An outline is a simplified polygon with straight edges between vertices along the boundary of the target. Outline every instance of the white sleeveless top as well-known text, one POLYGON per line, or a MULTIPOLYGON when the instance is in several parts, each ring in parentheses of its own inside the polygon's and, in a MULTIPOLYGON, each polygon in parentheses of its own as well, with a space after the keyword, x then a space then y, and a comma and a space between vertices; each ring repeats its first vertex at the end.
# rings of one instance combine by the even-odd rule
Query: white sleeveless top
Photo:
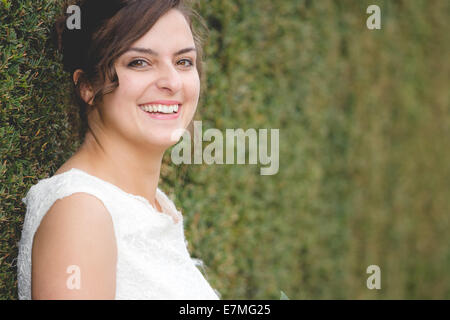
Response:
POLYGON ((27 207, 19 248, 17 264, 19 299, 31 299, 31 255, 34 235, 42 219, 56 200, 78 192, 88 193, 102 201, 112 218, 117 245, 116 299, 122 299, 213 300, 220 299, 220 293, 212 288, 197 267, 202 265, 201 260, 191 258, 187 248, 187 242, 184 235, 183 216, 164 192, 157 188, 156 198, 164 213, 158 211, 143 197, 127 193, 118 187, 75 167, 66 172, 41 180, 30 188, 23 201, 27 207), (167 213, 177 217, 177 223, 167 213))

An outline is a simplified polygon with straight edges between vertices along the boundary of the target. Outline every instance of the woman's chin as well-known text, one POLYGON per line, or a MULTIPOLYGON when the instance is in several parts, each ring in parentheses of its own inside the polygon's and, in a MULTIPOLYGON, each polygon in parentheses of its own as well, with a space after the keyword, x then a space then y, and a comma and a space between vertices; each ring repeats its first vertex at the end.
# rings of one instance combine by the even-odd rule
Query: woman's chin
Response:
POLYGON ((162 150, 167 149, 171 147, 179 142, 181 138, 181 133, 179 138, 175 138, 179 135, 175 134, 169 134, 162 136, 148 138, 147 137, 146 142, 148 146, 152 146, 153 148, 162 149, 162 150))

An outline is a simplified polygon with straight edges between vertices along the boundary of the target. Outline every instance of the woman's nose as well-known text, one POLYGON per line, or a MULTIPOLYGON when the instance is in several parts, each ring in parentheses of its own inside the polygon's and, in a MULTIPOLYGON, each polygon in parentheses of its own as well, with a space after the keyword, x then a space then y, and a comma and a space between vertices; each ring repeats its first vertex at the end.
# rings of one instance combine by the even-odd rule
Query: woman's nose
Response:
POLYGON ((172 66, 164 65, 159 71, 158 79, 156 83, 159 89, 166 89, 172 91, 172 92, 176 92, 180 90, 182 86, 182 83, 181 78, 178 72, 174 66, 172 66))

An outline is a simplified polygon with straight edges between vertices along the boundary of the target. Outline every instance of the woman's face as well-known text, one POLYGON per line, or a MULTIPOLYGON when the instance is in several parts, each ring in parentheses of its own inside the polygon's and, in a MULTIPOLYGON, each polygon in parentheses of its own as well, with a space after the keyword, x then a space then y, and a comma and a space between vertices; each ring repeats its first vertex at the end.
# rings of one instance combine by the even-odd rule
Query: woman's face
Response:
POLYGON ((161 17, 151 29, 141 38, 134 43, 129 50, 116 60, 115 66, 119 81, 119 86, 111 93, 104 96, 102 104, 99 108, 103 126, 106 133, 115 138, 122 138, 141 145, 166 148, 178 142, 173 137, 188 126, 194 116, 199 97, 200 87, 199 75, 196 66, 196 54, 194 40, 188 24, 182 13, 175 9, 171 9, 168 13, 161 17), (158 119, 143 110, 144 105, 180 105, 177 117, 170 119, 158 119))

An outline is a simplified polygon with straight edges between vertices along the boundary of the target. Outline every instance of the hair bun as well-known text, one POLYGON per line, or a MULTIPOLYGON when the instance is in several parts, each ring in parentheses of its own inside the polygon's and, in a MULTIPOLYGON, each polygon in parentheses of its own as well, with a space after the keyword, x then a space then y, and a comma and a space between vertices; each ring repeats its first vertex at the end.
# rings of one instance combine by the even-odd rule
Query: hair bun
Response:
POLYGON ((79 68, 82 69, 85 67, 84 63, 89 53, 86 48, 90 47, 89 43, 93 34, 107 21, 126 5, 125 1, 121 0, 92 0, 86 1, 80 0, 73 4, 80 6, 81 14, 81 29, 69 29, 67 26, 67 19, 72 15, 67 12, 55 22, 54 29, 54 43, 63 56, 63 62, 64 70, 72 72, 79 68))

